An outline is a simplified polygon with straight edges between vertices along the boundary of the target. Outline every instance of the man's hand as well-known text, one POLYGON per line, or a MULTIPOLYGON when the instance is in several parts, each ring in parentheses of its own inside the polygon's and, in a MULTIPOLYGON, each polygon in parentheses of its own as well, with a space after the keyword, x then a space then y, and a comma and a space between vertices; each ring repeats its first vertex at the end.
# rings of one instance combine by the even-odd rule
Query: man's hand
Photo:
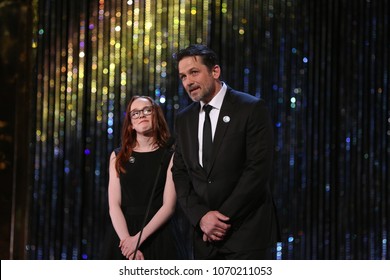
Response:
POLYGON ((224 215, 217 211, 210 211, 204 215, 201 219, 199 225, 204 234, 203 237, 203 241, 219 241, 223 240, 231 226, 228 222, 230 218, 224 215))

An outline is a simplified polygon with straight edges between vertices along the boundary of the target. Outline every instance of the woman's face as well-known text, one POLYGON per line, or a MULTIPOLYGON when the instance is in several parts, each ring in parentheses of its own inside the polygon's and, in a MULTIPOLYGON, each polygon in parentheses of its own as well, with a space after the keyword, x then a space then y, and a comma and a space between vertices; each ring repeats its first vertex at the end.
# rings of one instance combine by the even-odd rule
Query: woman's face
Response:
POLYGON ((139 98, 135 100, 132 102, 131 107, 130 113, 132 126, 135 131, 139 134, 145 134, 152 131, 153 127, 153 117, 152 119, 153 113, 153 109, 152 105, 148 99, 143 98, 139 98))

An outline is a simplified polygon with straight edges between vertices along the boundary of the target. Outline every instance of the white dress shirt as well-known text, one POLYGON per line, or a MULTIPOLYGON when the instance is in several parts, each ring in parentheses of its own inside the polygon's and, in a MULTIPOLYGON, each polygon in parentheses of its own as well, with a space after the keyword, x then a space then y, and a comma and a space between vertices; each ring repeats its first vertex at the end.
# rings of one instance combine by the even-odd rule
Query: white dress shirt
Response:
MULTIPOLYGON (((221 108, 226 92, 227 88, 226 84, 222 82, 222 87, 220 90, 213 98, 208 104, 212 106, 213 108, 210 112, 210 116, 212 132, 212 138, 214 141, 215 130, 216 132, 216 127, 219 115, 221 108)), ((203 166, 202 158, 203 144, 203 129, 205 117, 205 113, 202 107, 206 104, 204 102, 200 101, 199 121, 198 128, 198 132, 199 152, 198 150, 200 164, 203 166)))

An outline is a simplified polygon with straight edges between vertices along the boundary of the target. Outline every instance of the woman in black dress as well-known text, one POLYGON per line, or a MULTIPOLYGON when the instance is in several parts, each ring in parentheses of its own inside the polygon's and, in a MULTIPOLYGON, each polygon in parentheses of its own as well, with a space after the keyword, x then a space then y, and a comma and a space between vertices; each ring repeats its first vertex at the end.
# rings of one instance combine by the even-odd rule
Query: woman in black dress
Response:
POLYGON ((128 104, 122 130, 121 147, 112 152, 110 159, 108 195, 109 199, 109 212, 115 233, 112 239, 112 246, 109 259, 176 259, 174 240, 169 221, 175 209, 176 201, 176 194, 171 172, 172 160, 172 150, 167 145, 170 138, 170 133, 161 108, 148 96, 134 96, 128 104), (141 235, 139 250, 135 252, 138 239, 151 196, 153 196, 148 217, 141 235), (158 175, 156 189, 152 191, 154 184, 158 175), (161 168, 161 172, 157 171, 161 168))

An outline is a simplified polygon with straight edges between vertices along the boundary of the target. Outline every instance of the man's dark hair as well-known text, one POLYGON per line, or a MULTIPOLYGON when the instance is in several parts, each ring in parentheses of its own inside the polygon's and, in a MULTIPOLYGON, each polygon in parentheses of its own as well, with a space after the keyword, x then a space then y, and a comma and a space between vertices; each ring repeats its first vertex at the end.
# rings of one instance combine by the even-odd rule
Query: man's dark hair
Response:
POLYGON ((176 54, 173 55, 174 59, 179 63, 183 58, 191 56, 195 57, 196 56, 200 56, 202 60, 201 62, 205 65, 206 65, 209 70, 212 70, 213 67, 218 64, 218 58, 214 51, 207 47, 207 46, 200 44, 193 44, 184 49, 179 50, 176 54))

